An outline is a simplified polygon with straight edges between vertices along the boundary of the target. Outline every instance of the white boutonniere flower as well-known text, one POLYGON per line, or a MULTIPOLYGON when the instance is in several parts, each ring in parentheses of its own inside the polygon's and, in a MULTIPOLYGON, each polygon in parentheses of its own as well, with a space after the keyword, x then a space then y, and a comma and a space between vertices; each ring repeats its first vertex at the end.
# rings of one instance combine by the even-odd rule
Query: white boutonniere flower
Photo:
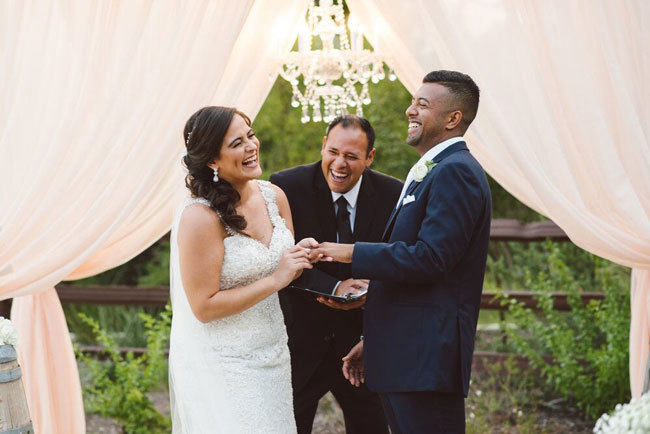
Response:
POLYGON ((418 162, 413 168, 413 179, 417 182, 421 182, 435 165, 438 164, 431 161, 425 161, 423 162, 418 162))
POLYGON ((17 337, 16 330, 14 326, 11 321, 3 317, 0 317, 0 345, 10 345, 15 346, 17 343, 17 337))

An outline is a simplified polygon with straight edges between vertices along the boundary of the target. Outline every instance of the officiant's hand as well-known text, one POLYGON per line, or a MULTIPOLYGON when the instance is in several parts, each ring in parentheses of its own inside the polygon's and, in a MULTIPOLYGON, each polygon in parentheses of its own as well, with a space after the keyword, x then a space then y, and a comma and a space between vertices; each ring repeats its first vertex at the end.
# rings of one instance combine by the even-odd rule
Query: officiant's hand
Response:
POLYGON ((317 249, 319 253, 323 254, 322 261, 334 261, 344 263, 351 263, 353 254, 354 244, 344 244, 325 242, 320 244, 320 247, 317 249))
POLYGON ((342 369, 344 377, 355 387, 359 387, 361 383, 365 382, 363 354, 363 339, 356 346, 352 348, 348 354, 343 359, 343 364, 342 369))
MULTIPOLYGON (((348 294, 357 294, 366 291, 368 288, 369 281, 364 279, 350 279, 352 278, 341 281, 334 295, 341 296, 348 294)), ((350 310, 360 308, 365 304, 366 297, 365 295, 357 300, 346 303, 342 303, 334 300, 321 297, 317 297, 317 300, 321 303, 335 309, 344 310, 350 310)))

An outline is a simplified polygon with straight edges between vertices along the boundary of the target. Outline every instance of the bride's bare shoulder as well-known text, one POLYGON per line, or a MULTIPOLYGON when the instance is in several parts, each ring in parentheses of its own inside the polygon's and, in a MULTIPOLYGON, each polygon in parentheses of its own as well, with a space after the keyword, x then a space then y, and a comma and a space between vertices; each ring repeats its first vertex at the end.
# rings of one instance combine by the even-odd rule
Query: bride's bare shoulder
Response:
POLYGON ((194 203, 189 205, 184 209, 179 222, 179 237, 194 239, 198 240, 208 238, 212 238, 217 237, 222 239, 226 236, 226 232, 220 219, 217 213, 206 204, 200 203, 194 203))

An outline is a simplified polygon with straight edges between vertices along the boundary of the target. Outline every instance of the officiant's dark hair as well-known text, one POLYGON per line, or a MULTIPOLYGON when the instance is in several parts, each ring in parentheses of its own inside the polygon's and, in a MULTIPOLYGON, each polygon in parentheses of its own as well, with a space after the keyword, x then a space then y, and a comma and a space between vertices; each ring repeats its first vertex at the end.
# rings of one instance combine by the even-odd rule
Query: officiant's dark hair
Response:
POLYGON ((375 135, 374 129, 368 120, 362 117, 349 114, 338 116, 338 117, 331 121, 326 130, 325 136, 327 137, 332 129, 339 124, 344 128, 357 127, 363 130, 367 139, 367 147, 366 158, 374 147, 375 135))
POLYGON ((212 208, 217 211, 225 225, 242 234, 247 224, 244 217, 236 213, 235 207, 241 198, 236 189, 228 182, 221 177, 216 183, 213 179, 214 175, 213 171, 208 165, 218 158, 223 144, 224 138, 235 115, 241 116, 250 127, 251 123, 250 117, 233 107, 209 106, 200 109, 191 116, 186 123, 183 133, 187 149, 187 153, 182 160, 188 172, 184 182, 194 197, 206 198, 210 203, 212 208))
POLYGON ((458 105, 457 109, 462 112, 461 131, 464 134, 476 116, 479 104, 480 92, 479 88, 469 75, 455 71, 440 70, 428 73, 423 79, 423 83, 437 83, 447 88, 458 105))

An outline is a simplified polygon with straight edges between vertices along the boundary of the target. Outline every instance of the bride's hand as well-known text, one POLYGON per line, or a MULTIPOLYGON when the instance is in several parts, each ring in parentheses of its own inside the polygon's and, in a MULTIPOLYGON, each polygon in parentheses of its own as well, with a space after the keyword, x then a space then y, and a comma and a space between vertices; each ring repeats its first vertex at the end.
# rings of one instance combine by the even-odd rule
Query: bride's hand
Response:
POLYGON ((309 259, 312 264, 318 262, 323 258, 323 254, 322 254, 315 250, 320 247, 320 243, 319 243, 313 238, 304 238, 296 245, 307 249, 309 254, 309 259))
POLYGON ((299 245, 297 245, 286 251, 282 257, 273 275, 279 290, 285 287, 299 276, 304 268, 313 268, 309 258, 310 258, 310 250, 299 245))

